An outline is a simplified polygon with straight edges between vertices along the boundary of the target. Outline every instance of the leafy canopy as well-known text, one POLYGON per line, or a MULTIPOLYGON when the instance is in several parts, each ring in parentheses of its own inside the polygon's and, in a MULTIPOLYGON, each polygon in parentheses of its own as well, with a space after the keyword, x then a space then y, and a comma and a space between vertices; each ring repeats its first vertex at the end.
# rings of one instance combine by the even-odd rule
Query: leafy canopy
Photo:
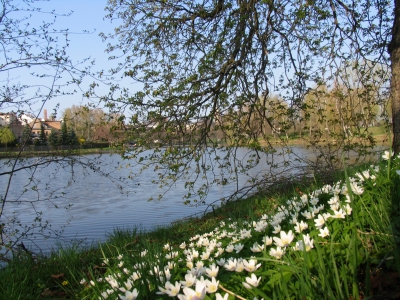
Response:
MULTIPOLYGON (((387 49, 391 36, 393 3, 389 1, 319 0, 304 1, 290 0, 226 0, 183 1, 164 0, 144 1, 137 0, 117 1, 109 0, 107 8, 108 18, 120 22, 113 35, 101 35, 108 44, 109 57, 116 62, 112 72, 131 79, 137 90, 131 91, 116 84, 111 87, 109 94, 101 98, 110 109, 120 112, 126 110, 131 117, 131 128, 128 139, 137 141, 146 149, 155 147, 161 141, 173 147, 164 152, 156 148, 155 155, 146 157, 148 161, 157 165, 157 169, 170 169, 174 176, 159 172, 161 181, 187 175, 190 168, 197 174, 205 174, 207 170, 229 168, 234 172, 244 172, 259 162, 260 156, 251 156, 250 162, 233 163, 230 159, 235 156, 232 146, 244 146, 259 151, 272 152, 275 137, 290 139, 289 134, 299 135, 318 154, 313 162, 320 167, 320 161, 329 166, 340 164, 342 155, 355 150, 362 158, 375 143, 367 128, 378 122, 388 122, 386 107, 390 74, 387 49), (220 145, 227 145, 225 161, 214 164, 202 161, 206 152, 215 153, 220 145), (343 114, 343 107, 350 112, 343 114), (274 101, 277 93, 279 101, 274 101)), ((222 176, 209 182, 226 183, 227 177, 222 176)), ((212 159, 218 160, 219 154, 215 154, 212 159)), ((193 186, 192 181, 188 181, 187 186, 193 186)), ((281 139, 280 146, 286 146, 281 139)))

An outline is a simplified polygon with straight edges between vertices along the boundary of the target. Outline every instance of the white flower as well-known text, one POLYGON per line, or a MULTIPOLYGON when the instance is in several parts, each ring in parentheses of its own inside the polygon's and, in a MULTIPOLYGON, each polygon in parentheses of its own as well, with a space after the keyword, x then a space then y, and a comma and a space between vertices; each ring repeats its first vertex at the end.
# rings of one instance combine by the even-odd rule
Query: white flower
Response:
POLYGON ((330 207, 330 209, 334 211, 339 209, 340 207, 340 203, 334 203, 336 204, 331 204, 330 207))
POLYGON ((264 236, 263 239, 263 241, 262 242, 266 245, 264 246, 268 246, 271 245, 273 241, 272 237, 264 236))
POLYGON ((180 244, 179 248, 181 249, 185 249, 186 247, 186 243, 184 242, 180 244))
POLYGON ((362 175, 365 177, 363 178, 369 179, 371 177, 369 171, 370 170, 366 170, 362 172, 362 175))
POLYGON ((242 260, 240 259, 239 259, 236 264, 235 272, 238 272, 239 273, 243 271, 244 269, 244 264, 242 260))
POLYGON ((134 281, 138 280, 141 276, 140 277, 140 273, 135 272, 134 271, 130 277, 133 281, 134 281))
POLYGON ((305 211, 301 213, 306 219, 312 219, 314 217, 314 213, 309 211, 305 211))
POLYGON ((236 250, 236 253, 238 253, 243 249, 244 245, 239 243, 240 244, 235 244, 234 247, 235 252, 236 250))
POLYGON ((356 182, 351 182, 350 184, 351 190, 352 190, 354 194, 359 195, 361 195, 364 191, 364 189, 362 187, 358 186, 356 182))
POLYGON ((350 205, 348 204, 347 204, 344 209, 346 214, 349 215, 351 215, 352 209, 350 205))
POLYGON ((318 215, 317 219, 314 219, 315 225, 317 228, 321 228, 325 223, 325 220, 323 216, 322 215, 318 215))
POLYGON ((119 284, 117 280, 113 277, 110 275, 106 277, 105 278, 105 279, 110 285, 113 289, 117 289, 119 288, 119 284))
POLYGON ((264 220, 261 220, 255 224, 255 226, 254 230, 258 232, 263 232, 268 227, 268 223, 264 220))
POLYGON ((351 200, 350 195, 346 194, 345 196, 346 198, 345 202, 347 203, 351 203, 351 200))
POLYGON ((295 232, 300 233, 304 230, 308 228, 308 224, 303 221, 302 221, 299 223, 297 222, 294 228, 295 228, 295 232))
POLYGON ((135 300, 137 298, 138 294, 136 287, 132 292, 128 291, 125 292, 125 296, 123 296, 119 295, 120 299, 123 300, 135 300))
POLYGON ((283 256, 285 252, 282 248, 278 246, 276 249, 272 248, 270 250, 269 254, 277 259, 279 259, 283 256))
POLYGON ((193 249, 192 252, 192 257, 194 258, 198 258, 199 256, 199 252, 197 250, 193 249))
POLYGON ((218 246, 217 251, 215 254, 215 257, 217 257, 222 254, 223 254, 225 250, 223 248, 219 247, 218 246))
POLYGON ((256 241, 251 248, 250 246, 250 250, 255 253, 257 252, 261 252, 264 248, 263 246, 260 246, 256 241))
POLYGON ((195 276, 191 273, 189 273, 185 275, 185 281, 180 281, 181 285, 183 285, 185 287, 190 287, 194 285, 196 281, 196 276, 195 276))
POLYGON ((166 257, 165 255, 166 259, 173 259, 179 255, 178 251, 174 251, 176 252, 171 252, 167 254, 166 253, 166 257))
POLYGON ((218 275, 219 267, 218 267, 214 264, 213 264, 208 268, 206 268, 206 270, 207 276, 212 277, 216 277, 218 275))
POLYGON ((119 288, 120 291, 124 293, 125 292, 131 290, 133 286, 132 287, 133 282, 129 279, 125 282, 124 281, 125 288, 121 287, 123 288, 119 288))
POLYGON ((218 289, 218 287, 219 281, 216 281, 215 277, 212 277, 211 281, 209 280, 205 280, 206 288, 206 292, 210 294, 211 293, 215 293, 218 289))
POLYGON ((346 215, 346 214, 341 208, 340 210, 336 210, 334 211, 334 215, 331 217, 336 218, 340 218, 344 219, 346 215))
POLYGON ((313 205, 317 205, 317 204, 319 201, 320 200, 316 197, 312 197, 310 201, 309 202, 313 205))
POLYGON ((273 226, 274 228, 273 233, 276 234, 280 232, 281 230, 281 226, 279 225, 273 226))
POLYGON ((329 229, 326 227, 322 229, 318 229, 320 230, 320 234, 318 234, 318 236, 323 237, 329 236, 329 229))
POLYGON ((196 289, 194 290, 190 288, 187 287, 183 288, 184 295, 181 294, 177 295, 180 300, 203 300, 206 294, 206 287, 204 282, 198 281, 196 283, 196 289))
POLYGON ((166 267, 171 270, 174 269, 174 268, 176 264, 174 261, 170 261, 166 262, 168 263, 166 267))
POLYGON ((253 259, 251 259, 248 261, 244 259, 243 261, 244 267, 246 271, 251 273, 252 272, 256 271, 261 265, 261 263, 257 264, 257 260, 253 259))
POLYGON ((294 238, 294 236, 292 230, 291 230, 287 233, 286 233, 283 231, 280 232, 280 238, 276 237, 273 237, 274 242, 275 240, 275 245, 279 247, 287 247, 291 243, 294 238))
POLYGON ((225 251, 229 253, 233 252, 234 248, 235 247, 231 244, 227 246, 225 250, 225 251))
POLYGON ((219 259, 221 260, 216 260, 216 263, 220 266, 224 266, 226 262, 227 261, 223 258, 219 259))
POLYGON ((229 271, 235 271, 237 262, 237 259, 230 259, 224 264, 224 268, 229 271))
POLYGON ((161 292, 157 292, 157 294, 166 294, 171 297, 174 297, 179 293, 181 285, 179 282, 176 282, 175 285, 171 284, 168 280, 165 284, 165 288, 159 287, 158 287, 160 291, 161 292))
POLYGON ((218 292, 216 295, 216 300, 228 300, 229 295, 227 292, 224 296, 223 298, 218 292))
POLYGON ((247 289, 251 289, 258 286, 262 277, 260 276, 258 279, 254 273, 253 274, 252 272, 251 277, 246 277, 246 282, 242 282, 242 283, 247 289))
POLYGON ((392 151, 390 152, 386 150, 382 156, 383 159, 385 160, 389 160, 394 154, 394 152, 392 151))
POLYGON ((198 261, 197 263, 196 261, 196 268, 199 269, 203 268, 204 267, 204 263, 202 261, 198 261))
POLYGON ((171 277, 171 274, 169 269, 167 268, 164 269, 164 274, 167 281, 169 281, 171 277))
POLYGON ((289 222, 289 223, 294 225, 299 222, 298 221, 297 217, 298 219, 298 214, 295 214, 295 216, 294 214, 289 222))
POLYGON ((310 238, 308 234, 303 236, 303 240, 298 241, 293 249, 298 251, 298 250, 302 251, 306 250, 307 251, 312 250, 310 249, 314 248, 314 241, 311 239, 310 238))
POLYGON ((357 172, 355 175, 358 177, 361 182, 363 182, 365 180, 363 176, 359 173, 357 172))
POLYGON ((200 257, 202 260, 206 260, 209 259, 211 253, 207 251, 207 252, 202 253, 200 256, 200 257))
POLYGON ((240 238, 243 239, 247 238, 251 238, 251 230, 246 230, 244 229, 240 231, 240 238))
POLYGON ((333 204, 337 204, 339 201, 340 200, 338 195, 336 194, 331 198, 329 199, 328 204, 332 205, 333 204))
POLYGON ((124 274, 128 275, 130 272, 127 268, 124 268, 123 271, 124 274))

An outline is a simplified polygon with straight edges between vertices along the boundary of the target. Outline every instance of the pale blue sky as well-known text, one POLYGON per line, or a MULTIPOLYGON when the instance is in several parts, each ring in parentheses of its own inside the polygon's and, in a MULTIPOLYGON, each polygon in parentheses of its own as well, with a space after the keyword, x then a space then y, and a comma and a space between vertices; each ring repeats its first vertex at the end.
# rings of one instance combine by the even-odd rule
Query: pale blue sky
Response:
MULTIPOLYGON (((110 33, 118 25, 112 22, 108 19, 104 19, 105 12, 104 9, 107 4, 107 0, 52 0, 50 1, 41 1, 35 2, 36 7, 40 7, 44 13, 54 10, 56 14, 64 14, 73 12, 69 17, 57 16, 57 20, 52 28, 60 30, 68 29, 71 34, 69 35, 70 45, 67 49, 67 54, 73 62, 77 62, 89 57, 96 61, 92 71, 109 70, 114 62, 108 61, 108 54, 104 52, 106 45, 99 36, 99 32, 110 33), (91 34, 83 34, 85 30, 91 34)), ((19 69, 19 71, 0 74, 0 81, 32 85, 48 85, 44 78, 36 79, 28 74, 35 68, 27 69, 19 69)), ((59 104, 57 117, 62 118, 61 114, 64 109, 74 105, 85 104, 88 100, 82 97, 82 92, 78 91, 75 95, 59 97, 48 101, 43 108, 50 112, 59 104)), ((39 14, 32 17, 29 22, 32 26, 37 28, 41 23, 51 20, 53 16, 49 14, 39 14)), ((42 103, 38 102, 30 107, 25 109, 36 115, 43 116, 43 110, 39 115, 39 111, 42 103)), ((94 79, 87 79, 81 86, 82 90, 87 90, 89 85, 94 79)), ((33 89, 26 92, 25 97, 28 98, 34 93, 33 89)), ((43 72, 47 72, 47 69, 42 68, 38 73, 43 72)), ((108 89, 104 88, 101 93, 106 93, 108 89)), ((74 88, 70 86, 66 91, 70 91, 74 88)), ((132 88, 132 84, 125 82, 128 85, 132 88)), ((17 13, 12 16, 18 18, 17 13)))
MULTIPOLYGON (((104 19, 105 12, 104 9, 107 4, 107 0, 53 0, 48 2, 44 8, 49 10, 54 9, 58 14, 66 13, 73 11, 72 15, 65 17, 58 17, 55 27, 61 29, 67 29, 74 34, 70 34, 70 46, 67 51, 73 61, 79 61, 85 58, 96 59, 95 65, 93 70, 109 69, 112 65, 108 60, 108 54, 104 52, 106 45, 99 36, 100 32, 108 33, 113 31, 116 24, 111 23, 109 19, 104 19), (90 34, 80 34, 84 30, 91 32, 90 34)), ((60 106, 58 117, 61 117, 60 113, 66 108, 72 106, 73 104, 77 105, 88 102, 86 98, 82 98, 80 91, 76 95, 52 100, 48 106, 50 111, 58 102, 60 106)), ((88 85, 92 80, 82 83, 82 89, 86 90, 88 85)), ((102 90, 105 94, 106 89, 102 90)))

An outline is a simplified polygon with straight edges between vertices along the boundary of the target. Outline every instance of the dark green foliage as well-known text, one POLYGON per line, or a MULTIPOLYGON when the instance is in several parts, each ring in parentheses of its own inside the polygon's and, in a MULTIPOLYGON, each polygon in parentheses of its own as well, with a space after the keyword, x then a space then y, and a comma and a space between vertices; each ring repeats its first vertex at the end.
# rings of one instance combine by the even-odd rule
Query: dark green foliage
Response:
POLYGON ((78 139, 75 132, 71 127, 69 130, 68 128, 67 139, 67 144, 70 145, 78 145, 79 143, 78 139))
POLYGON ((61 128, 61 130, 58 135, 58 145, 67 145, 68 143, 68 130, 66 122, 63 122, 61 128))
POLYGON ((396 267, 398 272, 400 272, 400 174, 394 173, 393 172, 393 176, 391 192, 391 199, 392 201, 390 211, 390 220, 392 229, 392 233, 395 241, 394 246, 395 246, 394 253, 397 263, 396 267))
POLYGON ((52 146, 57 146, 58 144, 58 134, 56 130, 52 129, 50 134, 48 138, 48 143, 52 146))
POLYGON ((41 124, 41 128, 38 141, 39 141, 39 145, 42 146, 48 145, 47 144, 47 138, 45 133, 45 129, 43 124, 41 124))
POLYGON ((32 138, 31 136, 32 130, 31 128, 27 123, 24 127, 22 134, 22 136, 20 142, 21 145, 31 145, 32 143, 32 138))

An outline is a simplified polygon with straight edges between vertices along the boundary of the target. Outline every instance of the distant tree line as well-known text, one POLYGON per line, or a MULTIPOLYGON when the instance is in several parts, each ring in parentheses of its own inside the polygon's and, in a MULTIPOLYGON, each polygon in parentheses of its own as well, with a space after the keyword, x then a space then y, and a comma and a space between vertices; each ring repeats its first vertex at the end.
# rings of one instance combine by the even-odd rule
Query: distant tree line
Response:
POLYGON ((78 138, 75 132, 72 128, 68 128, 66 122, 63 122, 60 131, 52 130, 48 137, 48 144, 52 146, 69 145, 78 145, 79 143, 78 138))
POLYGON ((62 125, 60 132, 54 129, 53 128, 50 134, 46 137, 45 130, 43 123, 41 126, 41 130, 38 137, 33 137, 31 132, 31 128, 27 123, 24 127, 22 132, 22 136, 18 140, 8 126, 0 127, 0 144, 5 147, 9 146, 24 145, 47 146, 48 145, 52 146, 71 145, 78 145, 79 141, 77 136, 75 132, 72 128, 68 128, 65 122, 62 125))

